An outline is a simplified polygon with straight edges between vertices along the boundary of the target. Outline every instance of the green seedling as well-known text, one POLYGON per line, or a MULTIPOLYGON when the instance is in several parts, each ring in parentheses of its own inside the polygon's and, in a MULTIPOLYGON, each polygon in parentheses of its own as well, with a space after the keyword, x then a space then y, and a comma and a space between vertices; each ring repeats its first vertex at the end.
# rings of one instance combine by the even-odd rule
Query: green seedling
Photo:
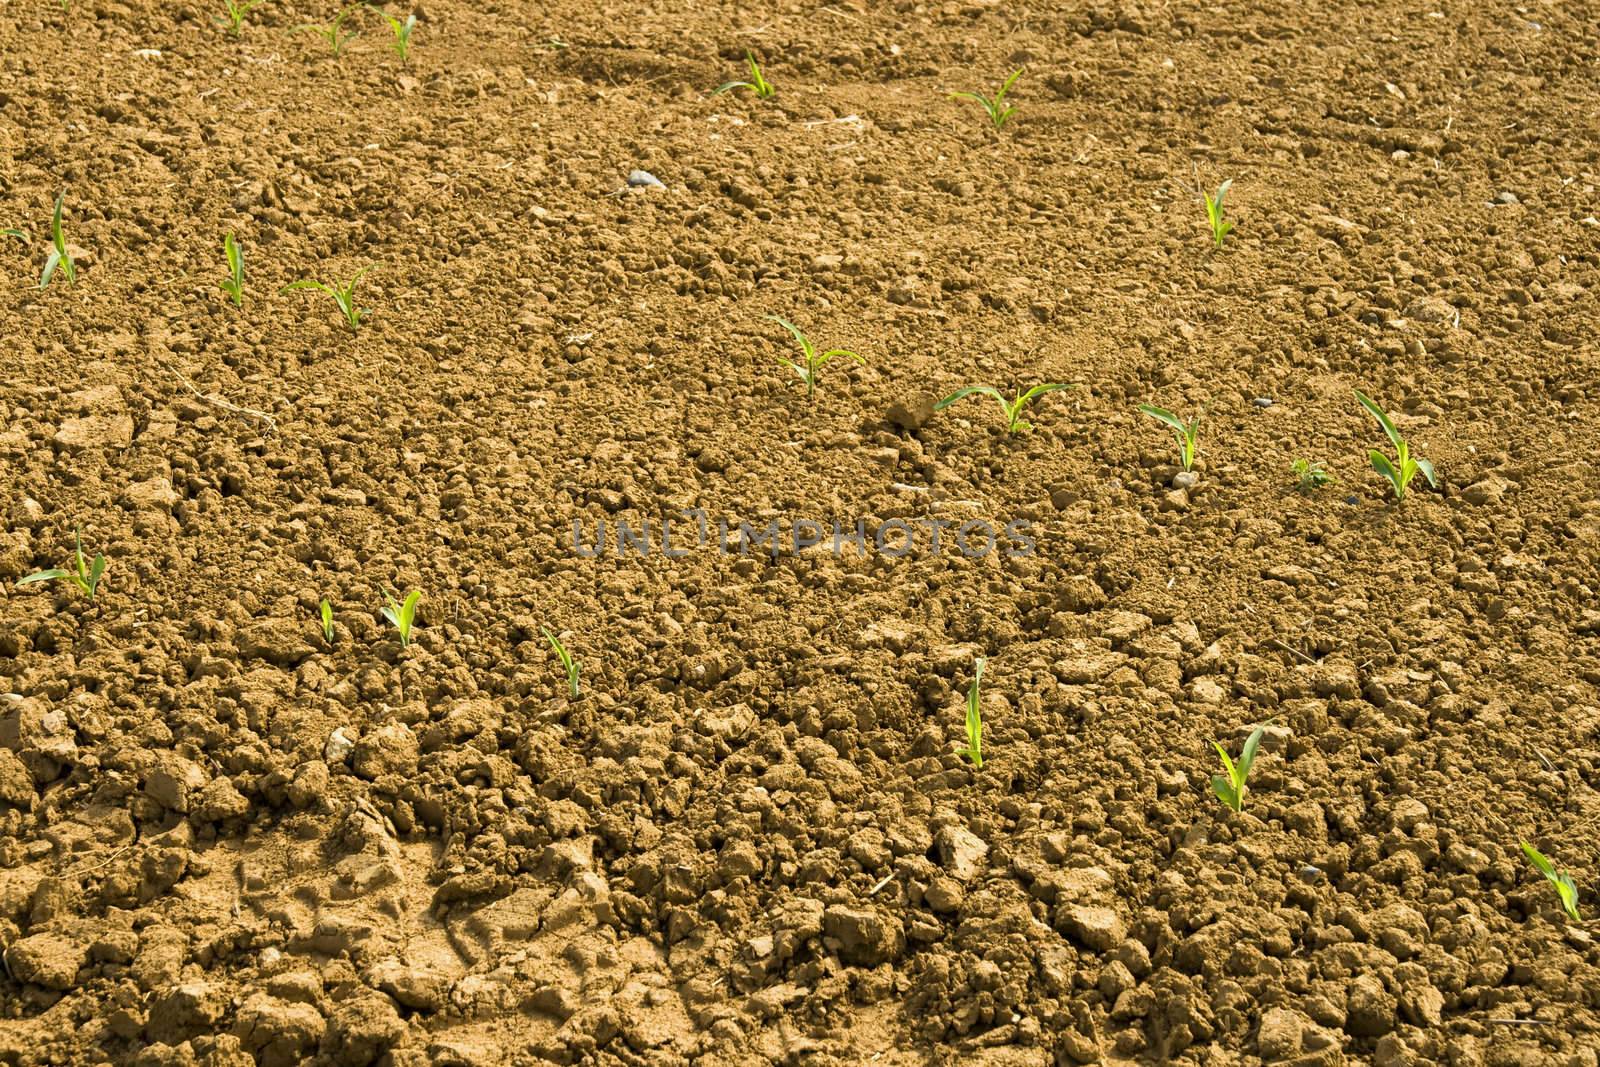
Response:
POLYGON ((846 356, 865 366, 865 360, 854 352, 842 349, 832 349, 819 353, 815 347, 796 326, 781 317, 770 315, 766 318, 781 325, 791 333, 802 349, 802 363, 780 356, 780 361, 792 368, 806 385, 808 398, 814 395, 818 372, 835 356, 846 356))
POLYGON ((410 14, 404 21, 374 6, 369 4, 373 11, 383 18, 393 33, 392 49, 402 62, 408 61, 411 38, 412 33, 418 23, 415 14, 410 14))
POLYGON ((7 236, 15 238, 21 241, 25 244, 31 244, 31 239, 29 235, 26 231, 16 228, 0 229, 0 236, 7 236))
POLYGON ((325 292, 335 300, 350 330, 355 333, 361 324, 364 315, 370 313, 358 308, 355 303, 355 290, 357 282, 375 267, 369 266, 357 272, 348 283, 342 286, 337 284, 331 285, 308 279, 303 279, 290 283, 280 291, 285 293, 297 290, 315 290, 325 292))
POLYGON ((96 554, 92 562, 87 561, 83 553, 80 534, 75 531, 76 547, 72 570, 59 568, 35 572, 18 580, 15 586, 20 587, 39 582, 64 579, 76 586, 89 600, 93 601, 107 564, 104 554, 96 554))
POLYGON ((76 266, 66 244, 62 219, 65 190, 63 190, 55 203, 51 225, 52 247, 42 271, 39 284, 41 290, 46 289, 58 269, 70 284, 76 284, 76 266))
POLYGON ((312 30, 328 43, 335 58, 339 57, 348 43, 359 35, 358 31, 350 30, 347 34, 343 29, 343 25, 347 18, 362 5, 354 4, 340 11, 330 24, 323 25, 308 23, 294 27, 294 32, 312 30))
POLYGON ((728 82, 715 89, 712 95, 718 95, 736 89, 748 89, 759 99, 768 99, 775 95, 776 89, 763 75, 758 63, 751 52, 747 51, 746 55, 751 74, 750 81, 737 80, 728 82))
POLYGON ((1386 413, 1373 401, 1358 390, 1354 394, 1363 407, 1377 419, 1396 451, 1394 461, 1377 449, 1369 450, 1369 460, 1373 468, 1389 482, 1393 489, 1396 502, 1402 502, 1413 478, 1420 471, 1431 486, 1437 488, 1437 482, 1431 461, 1412 457, 1408 445, 1386 413))
POLYGON ((1208 221, 1212 234, 1215 248, 1222 249, 1225 237, 1234 229, 1234 222, 1224 219, 1224 199, 1231 186, 1231 178, 1222 182, 1214 196, 1201 190, 1201 194, 1205 203, 1208 221))
POLYGON ((981 681, 986 662, 982 656, 975 660, 975 671, 974 678, 967 694, 965 727, 966 739, 966 748, 957 750, 959 754, 966 756, 977 770, 983 766, 982 741, 983 727, 981 709, 981 681))
POLYGON ((1000 130, 1016 110, 1014 106, 1006 105, 1004 101, 1009 90, 1024 71, 1020 67, 1008 77, 995 95, 991 98, 975 92, 954 92, 949 94, 951 99, 970 99, 980 104, 987 114, 995 130, 1000 130))
POLYGON ((1168 410, 1149 404, 1140 404, 1138 410, 1168 426, 1176 435, 1180 448, 1182 466, 1185 471, 1191 471, 1197 453, 1198 431, 1200 420, 1199 414, 1187 423, 1168 410))
POLYGON ((246 0, 242 3, 237 0, 225 0, 225 16, 213 16, 213 21, 220 26, 226 27, 232 36, 236 37, 240 36, 245 19, 249 12, 263 4, 267 0, 246 0))
POLYGON ((396 602, 393 596, 386 589, 382 591, 386 605, 382 608, 382 614, 395 628, 400 638, 402 648, 409 647, 417 605, 422 595, 421 590, 414 590, 407 595, 403 603, 396 602))
POLYGON ((579 665, 558 639, 548 628, 541 626, 541 631, 556 653, 566 673, 571 697, 576 700, 580 696, 579 677, 579 665))
POLYGON ((1310 492, 1335 483, 1337 478, 1325 470, 1322 462, 1298 458, 1291 464, 1291 471, 1297 478, 1297 489, 1302 492, 1310 492))
POLYGON ((966 396, 977 394, 992 396, 1000 405, 1006 417, 1006 428, 1008 433, 1015 433, 1032 429, 1032 424, 1021 418, 1022 410, 1036 398, 1052 391, 1071 388, 1070 384, 1049 383, 1034 386, 1024 392, 1020 391, 1009 401, 1000 390, 990 386, 969 386, 959 390, 935 404, 934 410, 942 410, 966 396))
POLYGON ((224 248, 230 278, 220 283, 220 287, 231 299, 237 307, 242 307, 243 299, 244 274, 242 260, 242 251, 233 234, 230 232, 225 235, 224 248))
POLYGON ((1575 882, 1569 873, 1563 870, 1559 872, 1552 863, 1532 845, 1523 840, 1521 847, 1534 867, 1551 883, 1558 895, 1565 913, 1574 921, 1581 921, 1578 905, 1578 890, 1575 882))
POLYGON ((320 601, 319 609, 322 631, 326 643, 331 647, 334 641, 335 634, 334 623, 334 613, 332 604, 329 599, 325 598, 320 601))
POLYGON ((1270 720, 1255 727, 1246 741, 1238 761, 1234 762, 1219 742, 1212 742, 1223 764, 1227 775, 1214 775, 1211 780, 1212 790, 1226 806, 1235 812, 1242 812, 1247 789, 1247 778, 1270 720))

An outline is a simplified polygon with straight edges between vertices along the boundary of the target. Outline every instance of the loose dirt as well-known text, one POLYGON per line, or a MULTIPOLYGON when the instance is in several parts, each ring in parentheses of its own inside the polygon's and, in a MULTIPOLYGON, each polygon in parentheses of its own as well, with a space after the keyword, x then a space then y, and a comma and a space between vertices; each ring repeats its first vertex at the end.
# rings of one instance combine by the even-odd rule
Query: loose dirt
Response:
POLYGON ((33 238, 0 237, 0 483, 0 1064, 255 1064, 1421 1064, 1593 1067, 1600 1062, 1600 801, 1600 500, 1596 317, 1600 26, 1584 4, 1066 4, 1049 2, 425 3, 407 64, 370 11, 341 58, 299 25, 335 14, 299 1, 260 6, 233 40, 198 2, 0 2, 0 222, 33 238), (1365 459, 1384 440, 1352 389, 1378 397, 1442 482, 1394 505, 1365 459), (861 521, 868 548, 739 551, 737 527, 861 521), (1008 437, 989 398, 929 410, 958 386, 1075 382, 1029 409, 1033 431, 1008 437), (1271 718, 1242 815, 1210 795, 1216 755, 1271 718), (75 529, 110 562, 98 597, 15 580, 70 557, 75 529), (778 359, 797 352, 771 314, 866 360, 829 362, 813 399, 778 359), (1203 413, 1199 481, 1177 490, 1174 441, 1137 403, 1203 413), (1571 922, 1518 847, 1527 839, 1575 875, 1585 922, 1571 922), (322 294, 278 290, 299 277, 341 281, 367 265, 354 335, 322 294), (79 279, 36 289, 60 190, 79 279), (986 657, 983 768, 957 754, 976 657, 986 657), (651 552, 586 556, 600 522, 652 526, 651 552), (991 91, 1018 66, 1014 118, 998 133, 957 90, 991 91), (1231 178, 1232 236, 1213 250, 1197 190, 1231 178), (381 618, 382 590, 424 592, 411 647, 381 618), (235 310, 219 291, 225 231, 244 244, 247 303, 235 310), (752 49, 778 94, 708 93, 740 75, 752 49), (970 556, 948 539, 964 522, 990 523, 1002 543, 970 556), (557 633, 582 666, 575 699, 540 628, 557 633), (1323 461, 1337 484, 1295 492, 1294 458, 1323 461), (922 540, 901 556, 873 542, 898 519, 922 540), (1009 522, 1031 522, 1032 553, 1007 552, 1009 522))

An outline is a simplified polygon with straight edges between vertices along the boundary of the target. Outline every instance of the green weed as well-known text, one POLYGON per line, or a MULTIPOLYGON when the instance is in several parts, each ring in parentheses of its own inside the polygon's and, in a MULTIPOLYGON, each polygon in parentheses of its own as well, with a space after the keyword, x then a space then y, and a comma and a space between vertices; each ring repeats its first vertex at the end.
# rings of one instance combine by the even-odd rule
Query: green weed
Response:
POLYGON ((297 290, 315 290, 325 292, 335 300, 350 330, 355 333, 361 324, 364 315, 370 313, 358 308, 355 303, 355 290, 357 282, 375 267, 369 266, 358 271, 345 286, 336 284, 331 285, 308 279, 296 280, 279 291, 285 293, 297 290))
POLYGON ((1567 871, 1558 871, 1552 863, 1532 845, 1523 840, 1521 847, 1534 867, 1550 882, 1558 895, 1565 913, 1574 921, 1581 921, 1578 905, 1578 891, 1575 881, 1567 871))
POLYGON ((566 673, 571 697, 576 700, 580 696, 579 679, 579 665, 558 639, 548 628, 541 626, 541 631, 556 653, 566 673))
POLYGON ((1430 486, 1437 488, 1437 482, 1431 461, 1412 457, 1408 445, 1386 413, 1373 401, 1358 390, 1354 394, 1363 407, 1377 419, 1396 451, 1396 455, 1393 460, 1377 449, 1369 450, 1369 459, 1372 467, 1390 483, 1397 502, 1402 502, 1415 475, 1421 471, 1430 486))
POLYGON ((1310 492, 1335 483, 1336 477, 1325 470, 1322 462, 1298 458, 1291 465, 1291 472, 1296 476, 1297 482, 1296 488, 1302 492, 1310 492))
POLYGON ((241 248, 233 234, 230 232, 225 235, 224 246, 225 256, 229 272, 229 278, 220 284, 220 288, 229 296, 236 306, 242 308, 243 298, 244 276, 241 248))
POLYGON ((106 569, 107 562, 103 554, 96 554, 92 562, 87 561, 83 553, 80 533, 75 531, 76 546, 72 569, 57 568, 32 573, 18 580, 15 586, 20 587, 39 582, 64 579, 72 583, 90 600, 94 599, 102 576, 106 569))
POLYGON ((344 9, 328 24, 323 25, 308 23, 294 27, 294 32, 309 30, 313 31, 328 43, 335 58, 339 57, 348 43, 359 35, 359 31, 351 30, 346 34, 343 30, 343 25, 347 18, 363 5, 353 4, 344 9))
POLYGON ((1142 404, 1137 408, 1141 412, 1161 422, 1173 430, 1179 443, 1182 466, 1185 471, 1190 471, 1197 453, 1198 431, 1200 420, 1198 415, 1186 422, 1168 410, 1149 404, 1142 404))
POLYGON ((384 588, 382 592, 385 604, 382 610, 382 616, 393 625, 399 636, 402 648, 409 647, 417 605, 422 595, 421 590, 414 590, 407 595, 403 603, 397 603, 392 595, 384 588))
POLYGON ((374 6, 369 4, 373 11, 383 18, 393 33, 391 48, 403 63, 408 61, 412 33, 418 23, 415 14, 410 14, 404 21, 374 6))
POLYGON ((802 363, 780 356, 780 361, 792 368, 806 385, 808 398, 814 395, 818 372, 835 356, 847 356, 864 366, 866 361, 854 352, 842 349, 832 349, 819 353, 815 347, 795 325, 778 316, 768 315, 767 319, 781 325, 791 333, 802 349, 802 363))
POLYGON ((1223 764, 1226 775, 1214 775, 1211 780, 1212 790, 1224 804, 1235 812, 1242 812, 1247 789, 1247 779, 1267 726, 1271 719, 1255 728, 1246 741, 1236 765, 1219 742, 1212 742, 1223 764))
POLYGON ((1224 199, 1231 186, 1231 178, 1222 182, 1214 196, 1201 190, 1201 194, 1204 199, 1208 221, 1212 234, 1215 248, 1222 249, 1225 237, 1234 229, 1234 222, 1224 219, 1224 199))
POLYGON ((63 190, 55 203, 51 225, 52 249, 48 256, 42 271, 39 284, 41 290, 46 289, 58 269, 70 284, 76 284, 76 266, 67 246, 62 218, 65 190, 63 190))
POLYGON ((757 61, 751 52, 747 51, 746 55, 751 74, 749 81, 737 80, 728 82, 715 89, 712 95, 718 95, 736 89, 748 89, 759 99, 768 99, 775 95, 776 89, 763 75, 757 61))
POLYGON ((232 36, 236 37, 240 36, 245 19, 249 12, 263 4, 267 0, 246 0, 242 3, 237 0, 225 0, 225 16, 213 16, 213 21, 220 26, 227 28, 232 36))
POLYGON ((1004 101, 1009 90, 1023 72, 1023 68, 1017 68, 1006 80, 992 98, 984 96, 976 92, 954 92, 949 94, 951 99, 969 99, 977 102, 982 106, 996 130, 1000 130, 1016 110, 1014 106, 1006 105, 1004 101))
POLYGON ((1050 392, 1073 387, 1069 384, 1049 383, 1034 386, 1024 392, 1020 391, 1009 401, 1000 390, 990 386, 969 386, 959 390, 935 404, 934 410, 942 410, 966 396, 977 394, 992 396, 1000 405, 1005 415, 1007 432, 1015 433, 1032 429, 1032 424, 1021 418, 1022 410, 1036 398, 1050 392))
POLYGON ((965 727, 966 739, 966 747, 957 751, 968 758, 976 769, 981 769, 983 764, 982 743, 983 726, 981 708, 981 681, 986 662, 985 658, 979 656, 975 661, 975 674, 967 694, 965 727))
POLYGON ((6 228, 0 230, 0 236, 7 236, 15 238, 21 241, 25 244, 31 244, 31 236, 25 231, 18 228, 6 228))

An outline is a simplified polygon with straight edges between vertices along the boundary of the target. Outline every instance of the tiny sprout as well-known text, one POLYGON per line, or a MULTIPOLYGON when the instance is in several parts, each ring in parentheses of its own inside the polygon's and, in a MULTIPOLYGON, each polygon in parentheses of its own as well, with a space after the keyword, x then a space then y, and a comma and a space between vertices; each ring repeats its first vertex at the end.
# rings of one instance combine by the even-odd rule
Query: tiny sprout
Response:
POLYGON ((541 631, 556 653, 566 673, 571 697, 576 700, 580 696, 579 679, 579 665, 558 639, 548 628, 541 626, 541 631))
POLYGON ((1010 75, 992 98, 986 97, 979 93, 962 91, 949 94, 951 99, 970 99, 980 104, 987 114, 995 130, 1000 130, 1016 110, 1014 106, 1005 105, 1004 100, 1009 90, 1024 71, 1019 68, 1010 75))
POLYGON ((967 694, 965 727, 966 739, 966 748, 957 750, 959 754, 966 756, 977 770, 983 766, 982 743, 983 727, 981 709, 981 681, 986 662, 985 658, 979 656, 975 661, 975 674, 967 694))
POLYGON ((244 274, 242 260, 242 250, 232 232, 225 234, 224 245, 225 256, 229 272, 229 278, 221 283, 220 287, 231 299, 237 307, 242 307, 243 300, 244 274))
POLYGON ((245 0, 241 2, 237 0, 225 0, 226 16, 213 16, 213 21, 220 26, 226 27, 232 36, 236 37, 240 36, 244 21, 249 12, 263 4, 267 0, 245 0))
POLYGON ((62 219, 65 190, 63 190, 55 203, 51 226, 52 249, 47 258, 40 277, 39 287, 42 291, 47 288, 58 267, 69 284, 76 284, 76 268, 75 263, 67 247, 62 219))
POLYGON ((368 3, 372 10, 385 20, 393 34, 392 49, 402 62, 408 61, 411 38, 412 33, 417 24, 416 14, 410 14, 404 21, 368 3))
POLYGON ((0 236, 7 236, 15 238, 21 241, 25 244, 31 244, 31 238, 27 232, 18 228, 6 228, 0 230, 0 236))
POLYGON ((749 89, 759 99, 768 99, 775 95, 776 89, 763 75, 757 61, 751 52, 747 51, 746 55, 751 74, 751 81, 736 80, 728 82, 715 89, 712 95, 718 95, 739 88, 749 89))
POLYGON ((1291 465, 1291 471, 1297 478, 1297 489, 1302 492, 1311 492, 1336 482, 1335 476, 1325 470, 1321 462, 1297 457, 1291 465))
POLYGON ((957 401, 969 395, 979 394, 991 396, 998 401, 1006 417, 1006 428, 1008 433, 1032 430, 1032 424, 1020 418, 1022 410, 1036 398, 1050 392, 1073 387, 1069 384, 1049 383, 1037 385, 1025 391, 1020 391, 1009 401, 1000 390, 990 386, 969 386, 959 390, 935 404, 934 410, 942 410, 957 401))
POLYGON ((279 291, 285 293, 297 290, 318 290, 326 293, 335 300, 351 332, 357 331, 366 312, 356 306, 354 294, 357 282, 375 267, 369 266, 357 272, 347 284, 341 286, 337 284, 331 285, 308 279, 302 279, 289 284, 279 291))
POLYGON ((334 623, 334 613, 332 604, 329 599, 325 598, 320 601, 319 610, 322 632, 326 643, 331 647, 334 641, 335 634, 334 623))
POLYGON ((808 398, 814 395, 818 371, 835 356, 847 356, 864 366, 866 361, 854 352, 842 349, 833 349, 819 353, 815 347, 795 325, 778 316, 768 315, 767 319, 784 326, 801 346, 803 362, 798 363, 780 355, 780 361, 792 368, 806 385, 808 398))
POLYGON ((1242 812, 1247 788, 1247 778, 1270 720, 1255 727, 1246 741, 1237 764, 1229 756, 1219 742, 1212 742, 1223 764, 1227 776, 1214 775, 1211 780, 1212 790, 1226 806, 1235 812, 1242 812))
POLYGON ((39 582, 60 579, 68 580, 92 602, 107 564, 104 554, 96 554, 91 564, 86 560, 82 550, 81 535, 75 530, 76 550, 72 570, 57 568, 32 573, 18 580, 15 586, 20 587, 39 582))
POLYGON ((346 34, 343 30, 343 22, 362 5, 352 4, 338 13, 330 24, 323 25, 308 23, 294 27, 294 33, 309 29, 329 43, 334 58, 339 57, 348 43, 360 34, 353 29, 346 34))
POLYGON ((1369 451, 1369 460, 1373 468, 1391 484, 1397 504, 1403 501, 1410 483, 1419 471, 1424 475, 1430 486, 1437 488, 1437 482, 1431 462, 1413 457, 1406 442, 1385 412, 1373 401, 1358 390, 1354 393, 1363 407, 1377 419, 1396 451, 1396 457, 1392 461, 1381 451, 1374 449, 1369 451))
POLYGON ((1140 404, 1138 410, 1168 426, 1176 434, 1180 448, 1182 465, 1185 471, 1190 471, 1197 453, 1198 429, 1201 418, 1197 415, 1187 423, 1168 410, 1149 404, 1140 404))
POLYGON ((1568 871, 1558 871, 1551 861, 1530 844, 1523 840, 1521 847, 1534 867, 1551 883, 1557 893, 1566 914, 1574 921, 1581 921, 1578 905, 1578 890, 1575 882, 1568 871))
POLYGON ((403 603, 397 603, 392 595, 386 590, 382 590, 386 605, 382 608, 382 614, 395 628, 400 638, 402 648, 409 648, 417 604, 422 595, 421 590, 413 590, 405 599, 403 603))
POLYGON ((1225 237, 1234 229, 1234 223, 1224 218, 1224 199, 1231 186, 1231 178, 1222 182, 1214 196, 1201 190, 1201 194, 1205 203, 1208 221, 1212 234, 1215 248, 1222 249, 1225 237))

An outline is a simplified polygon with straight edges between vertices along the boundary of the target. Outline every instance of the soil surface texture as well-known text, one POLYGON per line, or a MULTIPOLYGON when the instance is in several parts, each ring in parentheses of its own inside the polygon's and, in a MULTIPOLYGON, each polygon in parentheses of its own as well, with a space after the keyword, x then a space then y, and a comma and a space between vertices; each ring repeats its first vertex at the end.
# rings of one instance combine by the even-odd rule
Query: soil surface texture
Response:
POLYGON ((1593 3, 949 0, 419 1, 407 58, 377 9, 350 9, 331 48, 332 3, 268 0, 228 30, 224 0, 0 0, 0 229, 0 369, 0 1064, 162 1067, 512 1065, 1077 1065, 1597 1067, 1600 1057, 1600 340, 1600 23, 1593 3), (1354 390, 1372 396, 1431 470, 1397 503, 1367 453, 1395 451, 1354 390), (990 395, 934 405, 961 387, 1047 384, 1014 434, 990 395), (1264 722, 1241 812, 1220 803, 1211 779, 1264 722), (74 535, 107 566, 92 599, 67 580, 17 581, 73 562, 74 535), (1142 403, 1201 418, 1195 469, 1142 403), (1577 882, 1576 920, 1521 848, 1527 841, 1577 882), (982 766, 965 754, 968 690, 981 663, 982 766), (1216 247, 1200 193, 1226 182, 1231 233, 1216 247), (340 285, 364 269, 347 321, 328 292, 283 288, 302 278, 340 285), (223 294, 225 233, 243 248, 243 306, 223 294), (831 357, 806 389, 793 336, 787 319, 831 357), (40 287, 59 195, 66 262, 40 287), (382 610, 420 590, 409 642, 382 610), (1020 68, 998 129, 979 102, 1020 68), (1299 487, 1294 460, 1318 462, 1333 484, 1299 487), (751 78, 748 50, 776 95, 718 85, 751 78), (574 690, 550 638, 577 661, 574 690))

